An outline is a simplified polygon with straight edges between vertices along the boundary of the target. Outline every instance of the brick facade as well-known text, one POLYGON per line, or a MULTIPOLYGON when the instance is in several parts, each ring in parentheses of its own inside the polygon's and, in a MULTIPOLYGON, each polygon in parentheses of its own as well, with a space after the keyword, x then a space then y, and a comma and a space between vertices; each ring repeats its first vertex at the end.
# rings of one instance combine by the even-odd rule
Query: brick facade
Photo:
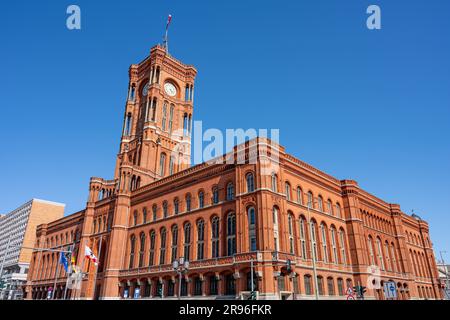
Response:
MULTIPOLYGON (((379 275, 374 281, 395 281, 400 299, 441 298, 436 265, 427 223, 419 218, 406 215, 397 204, 390 204, 366 192, 354 180, 339 180, 287 154, 284 148, 266 139, 257 139, 247 142, 223 157, 234 160, 223 164, 204 163, 191 167, 179 160, 190 158, 191 121, 193 110, 193 93, 196 70, 171 57, 161 46, 155 46, 144 61, 130 67, 129 93, 125 108, 124 125, 114 179, 91 178, 86 209, 38 228, 36 246, 48 248, 63 248, 74 242, 77 261, 87 274, 80 291, 68 292, 69 297, 87 299, 120 299, 127 295, 132 297, 139 287, 141 298, 172 298, 178 295, 179 280, 172 267, 172 260, 184 255, 190 262, 189 271, 182 276, 182 296, 196 298, 240 298, 250 291, 250 262, 253 261, 255 285, 260 299, 313 299, 317 286, 319 297, 325 299, 345 299, 346 288, 358 284, 367 285, 372 282, 373 270, 379 275), (84 245, 89 245, 100 258, 97 273, 93 264, 83 263, 84 245), (276 168, 268 173, 267 163, 276 168), (313 263, 318 274, 314 280, 313 263)), ((55 280, 57 254, 46 252, 34 254, 27 287, 27 299, 43 299, 55 280)), ((55 298, 63 297, 66 277, 60 267, 55 298)), ((368 288, 366 299, 383 299, 382 289, 368 288)))

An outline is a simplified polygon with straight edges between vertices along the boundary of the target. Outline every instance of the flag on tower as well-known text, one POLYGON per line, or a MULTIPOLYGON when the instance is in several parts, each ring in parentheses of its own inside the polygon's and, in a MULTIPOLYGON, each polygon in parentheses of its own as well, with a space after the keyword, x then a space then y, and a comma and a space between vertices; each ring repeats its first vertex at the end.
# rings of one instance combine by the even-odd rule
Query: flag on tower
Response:
POLYGON ((167 30, 171 21, 172 17, 171 13, 170 15, 169 13, 166 26, 166 30, 167 30))
POLYGON ((96 265, 98 264, 97 259, 97 258, 94 254, 92 250, 87 246, 85 246, 85 257, 89 259, 96 265))

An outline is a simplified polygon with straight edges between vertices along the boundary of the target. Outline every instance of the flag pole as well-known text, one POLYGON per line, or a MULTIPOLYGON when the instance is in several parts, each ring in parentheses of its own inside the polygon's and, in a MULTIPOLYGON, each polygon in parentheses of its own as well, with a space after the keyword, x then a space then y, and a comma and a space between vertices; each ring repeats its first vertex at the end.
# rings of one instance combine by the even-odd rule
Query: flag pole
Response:
POLYGON ((53 300, 55 295, 56 288, 56 284, 58 276, 60 265, 60 260, 62 252, 59 252, 57 263, 57 266, 55 276, 53 288, 51 299, 53 300))
MULTIPOLYGON (((79 293, 77 295, 76 293, 74 298, 81 298, 81 295, 83 280, 84 266, 86 257, 84 252, 82 256, 83 258, 81 265, 81 271, 80 269, 81 274, 81 277, 79 293)), ((86 240, 84 243, 84 247, 80 248, 81 250, 85 251, 86 244, 86 240)), ((73 299, 76 300, 78 299, 73 299)))
MULTIPOLYGON (((67 283, 71 274, 71 272, 66 271, 66 277, 67 275, 66 282, 66 283, 64 291, 64 295, 63 299, 66 300, 67 296, 67 293, 68 287, 67 283)), ((67 261, 68 265, 69 265, 70 262, 70 267, 72 267, 71 262, 72 264, 72 256, 74 248, 74 244, 72 244, 70 250, 70 261, 67 261)), ((67 259, 67 257, 65 258, 67 259)), ((70 268, 69 270, 71 270, 70 268)))
POLYGON ((96 284, 98 272, 98 267, 99 267, 102 245, 102 235, 100 235, 99 247, 98 254, 98 258, 97 256, 98 261, 95 269, 94 286, 93 295, 93 299, 95 299, 96 289, 97 285, 96 284))

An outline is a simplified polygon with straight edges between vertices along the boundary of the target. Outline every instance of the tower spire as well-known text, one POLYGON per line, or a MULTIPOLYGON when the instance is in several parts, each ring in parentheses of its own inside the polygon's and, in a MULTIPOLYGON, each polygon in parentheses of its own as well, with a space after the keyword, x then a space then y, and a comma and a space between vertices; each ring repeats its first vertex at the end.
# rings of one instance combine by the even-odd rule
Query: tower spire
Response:
POLYGON ((172 17, 171 13, 170 15, 169 13, 168 17, 165 30, 165 34, 163 40, 163 45, 165 49, 166 53, 168 53, 168 30, 172 17))

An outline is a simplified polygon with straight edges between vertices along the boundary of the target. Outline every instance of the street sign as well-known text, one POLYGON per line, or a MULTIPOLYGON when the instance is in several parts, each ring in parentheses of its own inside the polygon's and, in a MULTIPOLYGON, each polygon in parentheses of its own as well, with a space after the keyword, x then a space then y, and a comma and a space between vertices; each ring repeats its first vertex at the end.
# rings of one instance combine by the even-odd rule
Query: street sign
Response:
POLYGON ((387 281, 389 282, 385 282, 383 286, 385 298, 388 299, 395 299, 397 298, 397 294, 395 282, 391 281, 387 281))
POLYGON ((346 292, 347 298, 347 300, 355 300, 354 292, 352 288, 350 287, 349 287, 346 292))

